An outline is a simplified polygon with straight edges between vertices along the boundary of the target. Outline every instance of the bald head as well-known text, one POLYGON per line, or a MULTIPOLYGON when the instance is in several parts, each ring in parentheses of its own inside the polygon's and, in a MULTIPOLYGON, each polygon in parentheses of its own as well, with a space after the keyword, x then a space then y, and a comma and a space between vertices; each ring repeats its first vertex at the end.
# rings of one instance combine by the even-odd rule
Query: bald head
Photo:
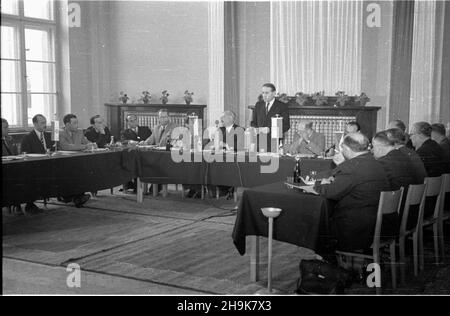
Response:
POLYGON ((223 126, 226 127, 232 126, 235 122, 235 120, 236 116, 235 116, 234 112, 227 110, 228 111, 224 111, 221 117, 221 121, 223 126))
POLYGON ((416 150, 420 148, 424 142, 428 140, 431 136, 432 128, 430 124, 426 122, 418 122, 414 123, 411 129, 410 138, 411 136, 411 141, 416 150))
POLYGON ((347 134, 343 140, 342 147, 342 153, 345 159, 348 160, 360 155, 368 152, 369 140, 364 134, 355 132, 357 133, 351 133, 347 134))

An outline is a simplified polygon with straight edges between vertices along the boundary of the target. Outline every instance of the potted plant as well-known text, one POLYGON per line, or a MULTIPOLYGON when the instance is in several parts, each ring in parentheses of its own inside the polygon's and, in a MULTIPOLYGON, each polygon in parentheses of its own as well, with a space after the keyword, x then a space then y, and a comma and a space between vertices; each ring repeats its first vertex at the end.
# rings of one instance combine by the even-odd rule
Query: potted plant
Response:
POLYGON ((276 99, 283 103, 287 104, 289 102, 289 98, 287 94, 285 93, 281 93, 283 94, 279 94, 276 98, 278 98, 276 99))
POLYGON ((145 90, 147 91, 143 91, 142 94, 141 98, 138 100, 141 101, 145 104, 148 104, 149 103, 151 99, 151 95, 149 91, 145 90))
POLYGON ((184 99, 187 105, 191 105, 190 104, 193 100, 192 95, 194 94, 193 92, 189 92, 187 89, 184 93, 184 99))
POLYGON ((346 95, 344 91, 337 91, 335 95, 337 96, 337 100, 335 106, 345 106, 349 104, 350 98, 348 95, 346 95))
POLYGON ((163 90, 162 93, 162 97, 161 95, 160 99, 163 105, 167 104, 168 100, 168 98, 169 94, 167 90, 163 90))
POLYGON ((304 106, 308 103, 310 96, 307 94, 300 92, 295 93, 296 103, 300 105, 300 106, 304 106))
POLYGON ((359 106, 365 106, 366 104, 366 103, 370 102, 370 98, 367 96, 365 92, 363 92, 359 95, 361 96, 355 96, 355 104, 359 106))
POLYGON ((121 90, 119 97, 119 101, 125 104, 126 104, 129 99, 129 98, 126 93, 125 93, 122 91, 121 90))
POLYGON ((322 92, 315 92, 317 93, 313 94, 312 99, 313 99, 316 106, 326 106, 328 103, 328 99, 325 95, 324 91, 320 91, 322 92))

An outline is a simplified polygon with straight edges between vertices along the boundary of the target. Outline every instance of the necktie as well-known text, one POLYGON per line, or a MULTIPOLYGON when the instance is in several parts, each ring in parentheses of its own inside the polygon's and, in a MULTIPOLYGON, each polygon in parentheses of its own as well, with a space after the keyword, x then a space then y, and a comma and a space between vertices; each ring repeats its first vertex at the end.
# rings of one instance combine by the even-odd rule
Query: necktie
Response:
POLYGON ((268 115, 269 109, 269 104, 271 103, 266 103, 266 115, 268 115))
POLYGON ((46 148, 44 139, 43 134, 43 132, 40 132, 40 140, 45 151, 46 148))
POLYGON ((160 134, 159 141, 161 140, 165 130, 165 126, 162 126, 160 134))

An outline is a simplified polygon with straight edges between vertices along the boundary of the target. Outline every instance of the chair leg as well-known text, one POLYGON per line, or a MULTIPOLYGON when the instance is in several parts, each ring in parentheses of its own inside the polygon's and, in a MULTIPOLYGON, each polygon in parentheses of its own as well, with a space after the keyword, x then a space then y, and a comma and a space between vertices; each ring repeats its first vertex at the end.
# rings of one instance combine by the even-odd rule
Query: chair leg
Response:
POLYGON ((166 184, 165 183, 162 187, 162 194, 164 198, 166 198, 168 193, 168 185, 166 184))
POLYGON ((237 187, 235 187, 234 190, 233 194, 234 200, 234 201, 236 204, 238 200, 237 187))
POLYGON ((444 262, 445 258, 445 249, 444 236, 443 221, 441 220, 438 225, 439 225, 439 239, 440 247, 442 262, 444 262))
POLYGON ((204 200, 205 196, 205 192, 204 189, 205 191, 204 185, 201 185, 201 199, 204 200))
POLYGON ((185 195, 184 190, 184 186, 185 185, 181 184, 181 198, 184 199, 185 195))
POLYGON ((400 265, 401 279, 401 283, 404 284, 405 282, 405 272, 406 268, 405 249, 405 239, 404 237, 400 237, 399 240, 399 259, 400 265))
POLYGON ((216 199, 219 199, 220 197, 220 191, 218 186, 216 186, 216 199))
POLYGON ((110 194, 112 195, 115 193, 113 192, 114 188, 112 186, 110 189, 110 194))
POLYGON ((153 197, 157 197, 158 193, 158 184, 154 184, 153 182, 152 186, 153 190, 153 197))
POLYGON ((392 286, 393 290, 396 290, 397 285, 396 262, 396 251, 395 242, 392 242, 390 246, 390 259, 391 267, 390 265, 391 270, 392 286))
POLYGON ((418 233, 417 231, 413 233, 413 254, 414 272, 414 276, 418 277, 418 233))
POLYGON ((421 227, 418 234, 419 238, 418 237, 419 255, 419 270, 424 270, 424 252, 423 235, 423 228, 421 227))
MULTIPOLYGON (((373 255, 374 263, 379 265, 380 267, 380 260, 379 253, 379 249, 374 249, 373 251, 373 255)), ((376 294, 378 295, 382 294, 381 287, 382 286, 381 279, 381 275, 380 277, 380 287, 376 286, 376 294)))
POLYGON ((438 224, 436 221, 433 225, 433 238, 434 248, 435 260, 435 264, 439 264, 439 233, 438 224))

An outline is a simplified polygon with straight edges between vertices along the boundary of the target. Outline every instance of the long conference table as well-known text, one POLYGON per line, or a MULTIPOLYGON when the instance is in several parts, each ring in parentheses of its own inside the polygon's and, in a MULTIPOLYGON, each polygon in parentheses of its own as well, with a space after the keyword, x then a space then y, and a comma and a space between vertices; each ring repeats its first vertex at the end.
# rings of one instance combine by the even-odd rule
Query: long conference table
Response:
MULTIPOLYGON (((172 184, 221 185, 249 188, 286 180, 286 177, 291 176, 296 162, 293 157, 264 154, 251 156, 247 153, 242 156, 231 153, 223 154, 222 159, 217 156, 212 162, 210 153, 206 152, 189 153, 190 158, 180 162, 173 159, 170 151, 150 149, 142 149, 134 147, 95 152, 81 152, 64 155, 58 154, 53 156, 33 157, 9 161, 2 161, 2 207, 47 198, 65 196, 86 192, 93 192, 121 185, 137 177, 143 183, 172 184), (279 166, 272 172, 264 173, 260 172, 264 166, 268 167, 271 163, 279 166), (269 157, 275 159, 268 163, 269 157)), ((302 172, 305 176, 312 170, 323 170, 332 168, 332 161, 327 159, 302 159, 302 172)))

